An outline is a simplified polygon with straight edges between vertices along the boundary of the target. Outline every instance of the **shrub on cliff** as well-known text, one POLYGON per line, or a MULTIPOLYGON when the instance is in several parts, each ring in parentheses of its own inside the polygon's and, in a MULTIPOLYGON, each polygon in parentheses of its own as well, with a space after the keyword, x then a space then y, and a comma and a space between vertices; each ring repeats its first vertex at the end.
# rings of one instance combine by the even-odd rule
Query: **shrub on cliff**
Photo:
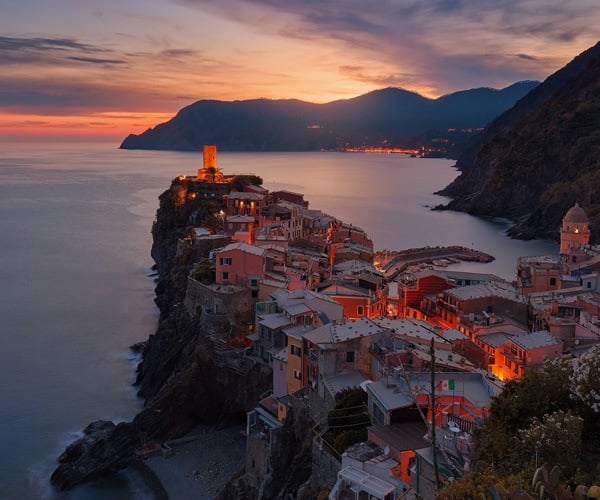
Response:
POLYGON ((329 413, 327 419, 328 431, 324 434, 323 439, 329 443, 339 454, 343 453, 347 448, 353 444, 367 440, 367 433, 366 428, 371 423, 366 403, 368 398, 366 394, 361 388, 354 388, 343 391, 336 396, 337 402, 334 408, 329 413))

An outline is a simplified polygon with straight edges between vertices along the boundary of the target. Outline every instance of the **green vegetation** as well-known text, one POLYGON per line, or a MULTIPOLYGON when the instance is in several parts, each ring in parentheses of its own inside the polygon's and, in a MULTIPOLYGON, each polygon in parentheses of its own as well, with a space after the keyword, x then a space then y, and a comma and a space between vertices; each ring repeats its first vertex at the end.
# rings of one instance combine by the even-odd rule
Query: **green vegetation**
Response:
MULTIPOLYGON (((594 347, 580 358, 556 360, 528 370, 521 379, 508 382, 503 391, 492 403, 488 420, 483 427, 475 431, 476 453, 474 470, 454 482, 440 494, 440 498, 483 498, 498 483, 508 491, 515 491, 517 484, 522 484, 524 489, 534 495, 535 489, 531 479, 539 466, 560 467, 560 476, 565 492, 570 485, 572 492, 578 484, 599 484, 600 478, 600 347, 594 347)), ((552 483, 557 486, 556 476, 559 472, 554 472, 552 483)))
POLYGON ((371 424, 367 406, 367 395, 362 389, 358 388, 344 390, 336 396, 336 406, 329 412, 327 420, 328 430, 322 438, 331 445, 337 452, 341 454, 351 445, 367 440, 367 427, 371 424))
POLYGON ((260 186, 263 184, 263 179, 259 176, 251 174, 244 174, 242 175, 237 175, 234 180, 231 187, 233 191, 243 191, 245 187, 249 185, 260 186))

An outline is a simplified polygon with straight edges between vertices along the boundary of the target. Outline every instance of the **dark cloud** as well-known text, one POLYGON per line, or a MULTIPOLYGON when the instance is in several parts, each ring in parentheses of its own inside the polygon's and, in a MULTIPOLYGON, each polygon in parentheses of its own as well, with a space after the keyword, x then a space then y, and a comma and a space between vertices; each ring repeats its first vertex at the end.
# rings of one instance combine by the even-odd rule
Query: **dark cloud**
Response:
POLYGON ((405 85, 409 83, 417 82, 419 77, 417 74, 403 72, 391 73, 373 73, 372 69, 365 66, 349 65, 343 65, 339 67, 339 72, 352 78, 357 81, 365 82, 371 84, 375 87, 384 87, 393 86, 395 87, 405 85))
POLYGON ((102 109, 106 110, 117 109, 127 109, 133 112, 140 112, 147 111, 150 107, 154 110, 172 110, 175 105, 175 99, 164 95, 149 94, 134 87, 120 88, 99 84, 95 81, 88 82, 60 80, 53 81, 14 78, 3 82, 0 92, 0 107, 7 111, 29 113, 34 109, 36 114, 42 115, 84 113, 102 109))
POLYGON ((76 62, 110 64, 121 64, 126 61, 115 58, 99 57, 106 54, 113 54, 111 50, 98 47, 69 38, 51 38, 33 37, 29 38, 5 37, 0 37, 0 64, 28 64, 32 63, 53 65, 71 62, 76 62))
POLYGON ((189 49, 169 49, 160 51, 159 56, 167 58, 172 58, 176 59, 188 57, 196 56, 200 53, 198 51, 189 49))
POLYGON ((80 62, 84 62, 96 64, 125 64, 125 60, 109 59, 104 59, 87 57, 69 56, 67 59, 80 62))
POLYGON ((522 54, 515 54, 517 58, 521 59, 535 61, 539 59, 537 57, 526 54, 522 54))

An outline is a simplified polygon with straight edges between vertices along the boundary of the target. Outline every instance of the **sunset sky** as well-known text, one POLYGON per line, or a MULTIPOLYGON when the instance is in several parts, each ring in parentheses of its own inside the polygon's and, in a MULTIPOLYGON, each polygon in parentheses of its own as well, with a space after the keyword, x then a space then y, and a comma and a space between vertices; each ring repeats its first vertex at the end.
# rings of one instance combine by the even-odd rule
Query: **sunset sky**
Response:
POLYGON ((349 98, 383 87, 402 87, 432 98, 458 90, 484 86, 501 88, 520 80, 542 80, 599 40, 600 8, 596 0, 123 0, 0 0, 0 135, 35 134, 93 135, 123 137, 170 119, 181 107, 201 99, 295 98, 315 102, 349 98))

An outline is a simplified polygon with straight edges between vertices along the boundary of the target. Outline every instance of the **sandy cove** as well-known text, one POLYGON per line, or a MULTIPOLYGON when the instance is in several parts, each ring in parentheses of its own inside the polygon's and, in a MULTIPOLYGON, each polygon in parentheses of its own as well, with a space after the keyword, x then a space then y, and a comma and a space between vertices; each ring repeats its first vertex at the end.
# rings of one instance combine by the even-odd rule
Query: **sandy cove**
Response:
POLYGON ((160 455, 137 461, 130 467, 143 478, 147 488, 151 490, 156 500, 187 500, 212 499, 243 466, 245 457, 245 439, 241 432, 245 429, 241 426, 221 428, 209 426, 199 426, 184 437, 168 442, 172 451, 166 456, 160 455))

